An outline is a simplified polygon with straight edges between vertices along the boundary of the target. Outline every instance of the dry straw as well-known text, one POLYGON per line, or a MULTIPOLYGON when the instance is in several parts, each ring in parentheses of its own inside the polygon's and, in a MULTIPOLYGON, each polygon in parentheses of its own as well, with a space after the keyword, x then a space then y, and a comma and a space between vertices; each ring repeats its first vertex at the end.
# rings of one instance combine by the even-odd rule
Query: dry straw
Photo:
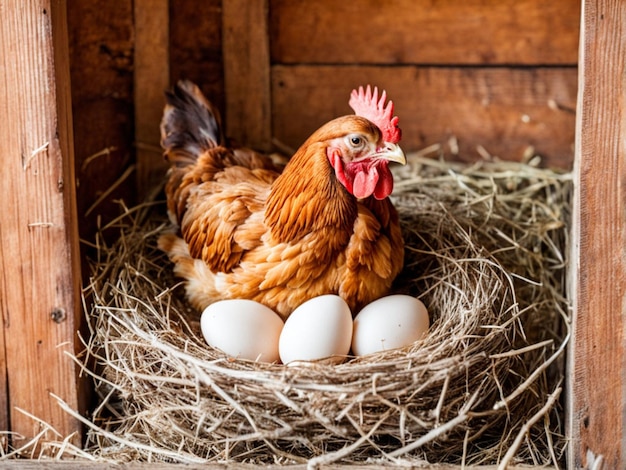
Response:
POLYGON ((185 304, 180 280, 171 277, 172 265, 155 246, 159 233, 168 227, 161 202, 128 209, 102 231, 106 236, 119 229, 119 238, 110 246, 99 236, 94 245, 91 281, 83 293, 90 331, 80 363, 94 378, 97 402, 88 420, 81 417, 89 429, 86 450, 91 456, 118 461, 231 462, 316 465, 363 462, 413 464, 429 461, 463 464, 559 464, 563 451, 560 396, 565 346, 569 337, 569 310, 565 293, 566 263, 571 176, 518 163, 486 162, 470 166, 412 155, 408 166, 398 173, 394 201, 401 217, 406 244, 406 265, 394 290, 419 296, 429 308, 432 325, 427 338, 407 348, 353 359, 341 365, 307 364, 292 366, 262 364, 232 359, 206 345, 199 334, 198 315, 185 304))

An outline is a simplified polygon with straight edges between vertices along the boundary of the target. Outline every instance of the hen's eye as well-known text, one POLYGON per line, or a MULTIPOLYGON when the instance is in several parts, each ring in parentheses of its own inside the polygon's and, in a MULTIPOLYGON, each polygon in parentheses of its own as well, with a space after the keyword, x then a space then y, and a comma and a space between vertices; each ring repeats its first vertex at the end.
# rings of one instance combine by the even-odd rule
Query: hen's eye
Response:
POLYGON ((357 136, 352 136, 350 139, 351 144, 356 147, 357 146, 361 145, 362 141, 361 137, 357 136))

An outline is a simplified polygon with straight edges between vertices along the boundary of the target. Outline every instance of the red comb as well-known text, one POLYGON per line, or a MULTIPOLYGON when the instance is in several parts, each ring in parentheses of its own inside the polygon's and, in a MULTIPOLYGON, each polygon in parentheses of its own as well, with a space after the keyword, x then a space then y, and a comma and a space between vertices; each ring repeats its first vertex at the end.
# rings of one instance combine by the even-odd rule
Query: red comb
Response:
POLYGON ((384 141, 394 143, 400 142, 401 136, 401 130, 398 126, 399 117, 393 115, 394 106, 392 101, 389 101, 385 107, 386 95, 386 91, 383 90, 379 99, 378 92, 378 88, 374 87, 373 94, 369 84, 365 90, 361 85, 358 90, 353 90, 349 102, 350 107, 354 110, 356 115, 366 118, 378 126, 382 133, 384 141))

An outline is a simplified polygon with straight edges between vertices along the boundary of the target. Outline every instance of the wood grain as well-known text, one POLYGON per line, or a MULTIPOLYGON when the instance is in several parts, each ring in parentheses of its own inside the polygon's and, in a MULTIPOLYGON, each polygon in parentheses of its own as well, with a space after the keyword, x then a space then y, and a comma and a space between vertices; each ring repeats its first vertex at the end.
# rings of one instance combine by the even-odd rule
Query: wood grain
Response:
MULTIPOLYGON (((3 0, 0 4, 2 15, 0 62, 0 108, 5 119, 0 130, 3 169, 0 175, 3 199, 0 215, 0 308, 3 320, 10 413, 10 429, 14 434, 14 446, 20 446, 21 438, 30 439, 40 431, 40 424, 18 410, 23 410, 50 424, 64 437, 81 429, 75 420, 62 411, 50 393, 56 394, 75 408, 79 407, 79 393, 75 365, 64 353, 73 353, 80 314, 79 299, 80 276, 73 164, 73 147, 65 0, 3 0)), ((80 436, 76 433, 73 442, 80 443, 80 436)), ((52 440, 55 436, 50 434, 44 437, 52 440)))
POLYGON ((271 110, 268 17, 268 0, 231 0, 223 2, 223 50, 226 105, 226 131, 229 136, 246 145, 262 150, 268 149, 271 141, 271 110))
POLYGON ((577 128, 575 182, 577 190, 574 203, 573 246, 570 271, 572 275, 571 295, 574 306, 573 334, 568 374, 569 384, 568 435, 572 441, 569 450, 569 465, 573 468, 626 468, 626 423, 623 416, 626 411, 626 263, 626 86, 624 80, 626 69, 626 2, 618 0, 586 0, 583 4, 583 26, 581 45, 579 110, 577 128), (595 466, 602 460, 604 467, 595 466))
MULTIPOLYGON (((95 462, 66 461, 60 462, 32 461, 22 460, 5 463, 0 462, 0 469, 25 470, 81 470, 87 468, 91 470, 137 470, 253 470, 258 469, 259 465, 238 463, 220 464, 203 463, 199 464, 175 464, 159 462, 146 463, 130 462, 120 465, 111 463, 95 462)), ((348 465, 320 465, 318 470, 356 470, 360 469, 367 470, 389 470, 402 468, 396 465, 368 464, 362 466, 348 465)), ((489 465, 481 466, 458 466, 442 464, 428 466, 433 470, 497 470, 496 466, 489 465)), ((308 470, 306 463, 301 465, 268 465, 261 467, 265 470, 308 470)), ((523 466, 510 466, 507 470, 529 470, 533 467, 523 466)), ((541 470, 554 470, 554 468, 541 466, 541 470)))
POLYGON ((467 161, 479 159, 477 147, 482 146, 491 154, 510 160, 521 160, 527 148, 532 145, 536 152, 544 157, 544 165, 570 169, 573 159, 573 153, 577 75, 576 69, 567 67, 534 69, 516 68, 395 67, 357 66, 273 66, 272 71, 272 108, 273 134, 278 140, 295 149, 318 127, 332 118, 352 112, 347 103, 350 91, 358 85, 370 83, 386 89, 393 100, 403 131, 402 145, 405 151, 413 151, 435 143, 446 143, 451 136, 456 136, 460 149, 458 159, 467 161))
POLYGON ((163 181, 168 166, 162 155, 160 144, 160 123, 165 102, 164 93, 169 87, 170 70, 169 65, 169 0, 134 0, 135 34, 134 78, 135 102, 135 133, 137 172, 137 186, 138 200, 142 200, 150 190, 163 181))
POLYGON ((538 0, 467 1, 449 0, 397 0, 381 1, 375 0, 294 2, 290 0, 272 0, 270 4, 271 24, 271 54, 273 63, 290 64, 463 64, 468 65, 505 64, 538 64, 571 65, 577 63, 577 54, 580 2, 576 0, 560 0, 549 2, 538 0))
POLYGON ((181 79, 187 79, 196 83, 207 97, 223 114, 225 109, 224 82, 224 75, 222 51, 222 0, 205 0, 201 2, 194 0, 177 0, 171 3, 169 23, 170 33, 170 73, 172 84, 181 79))
POLYGON ((134 178, 129 178, 112 193, 109 198, 92 209, 92 206, 113 184, 135 160, 133 94, 133 6, 131 0, 117 0, 113 2, 86 2, 82 0, 67 0, 67 14, 68 18, 72 104, 74 126, 78 213, 80 217, 80 236, 87 240, 92 240, 99 221, 104 225, 119 214, 119 205, 113 200, 124 199, 130 206, 135 202, 136 187, 134 178))

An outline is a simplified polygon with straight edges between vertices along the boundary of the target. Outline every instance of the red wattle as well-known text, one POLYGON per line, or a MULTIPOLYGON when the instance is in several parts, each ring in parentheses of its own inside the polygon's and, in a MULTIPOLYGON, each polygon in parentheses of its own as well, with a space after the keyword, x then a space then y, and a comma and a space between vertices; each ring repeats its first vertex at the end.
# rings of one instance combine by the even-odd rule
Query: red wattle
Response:
POLYGON ((378 183, 374 191, 374 197, 379 200, 383 200, 391 194, 393 190, 393 176, 386 166, 381 173, 378 183))
POLYGON ((358 171, 355 176, 353 186, 353 192, 354 196, 360 199, 368 197, 375 192, 379 178, 378 170, 374 167, 371 168, 358 171))
POLYGON ((389 196, 393 189, 393 178, 388 166, 388 162, 384 160, 376 162, 367 161, 353 162, 344 165, 341 159, 341 154, 335 149, 328 151, 328 157, 331 164, 335 170, 335 174, 339 181, 343 184, 347 191, 354 195, 356 198, 363 199, 373 195, 377 199, 382 200, 389 196))

